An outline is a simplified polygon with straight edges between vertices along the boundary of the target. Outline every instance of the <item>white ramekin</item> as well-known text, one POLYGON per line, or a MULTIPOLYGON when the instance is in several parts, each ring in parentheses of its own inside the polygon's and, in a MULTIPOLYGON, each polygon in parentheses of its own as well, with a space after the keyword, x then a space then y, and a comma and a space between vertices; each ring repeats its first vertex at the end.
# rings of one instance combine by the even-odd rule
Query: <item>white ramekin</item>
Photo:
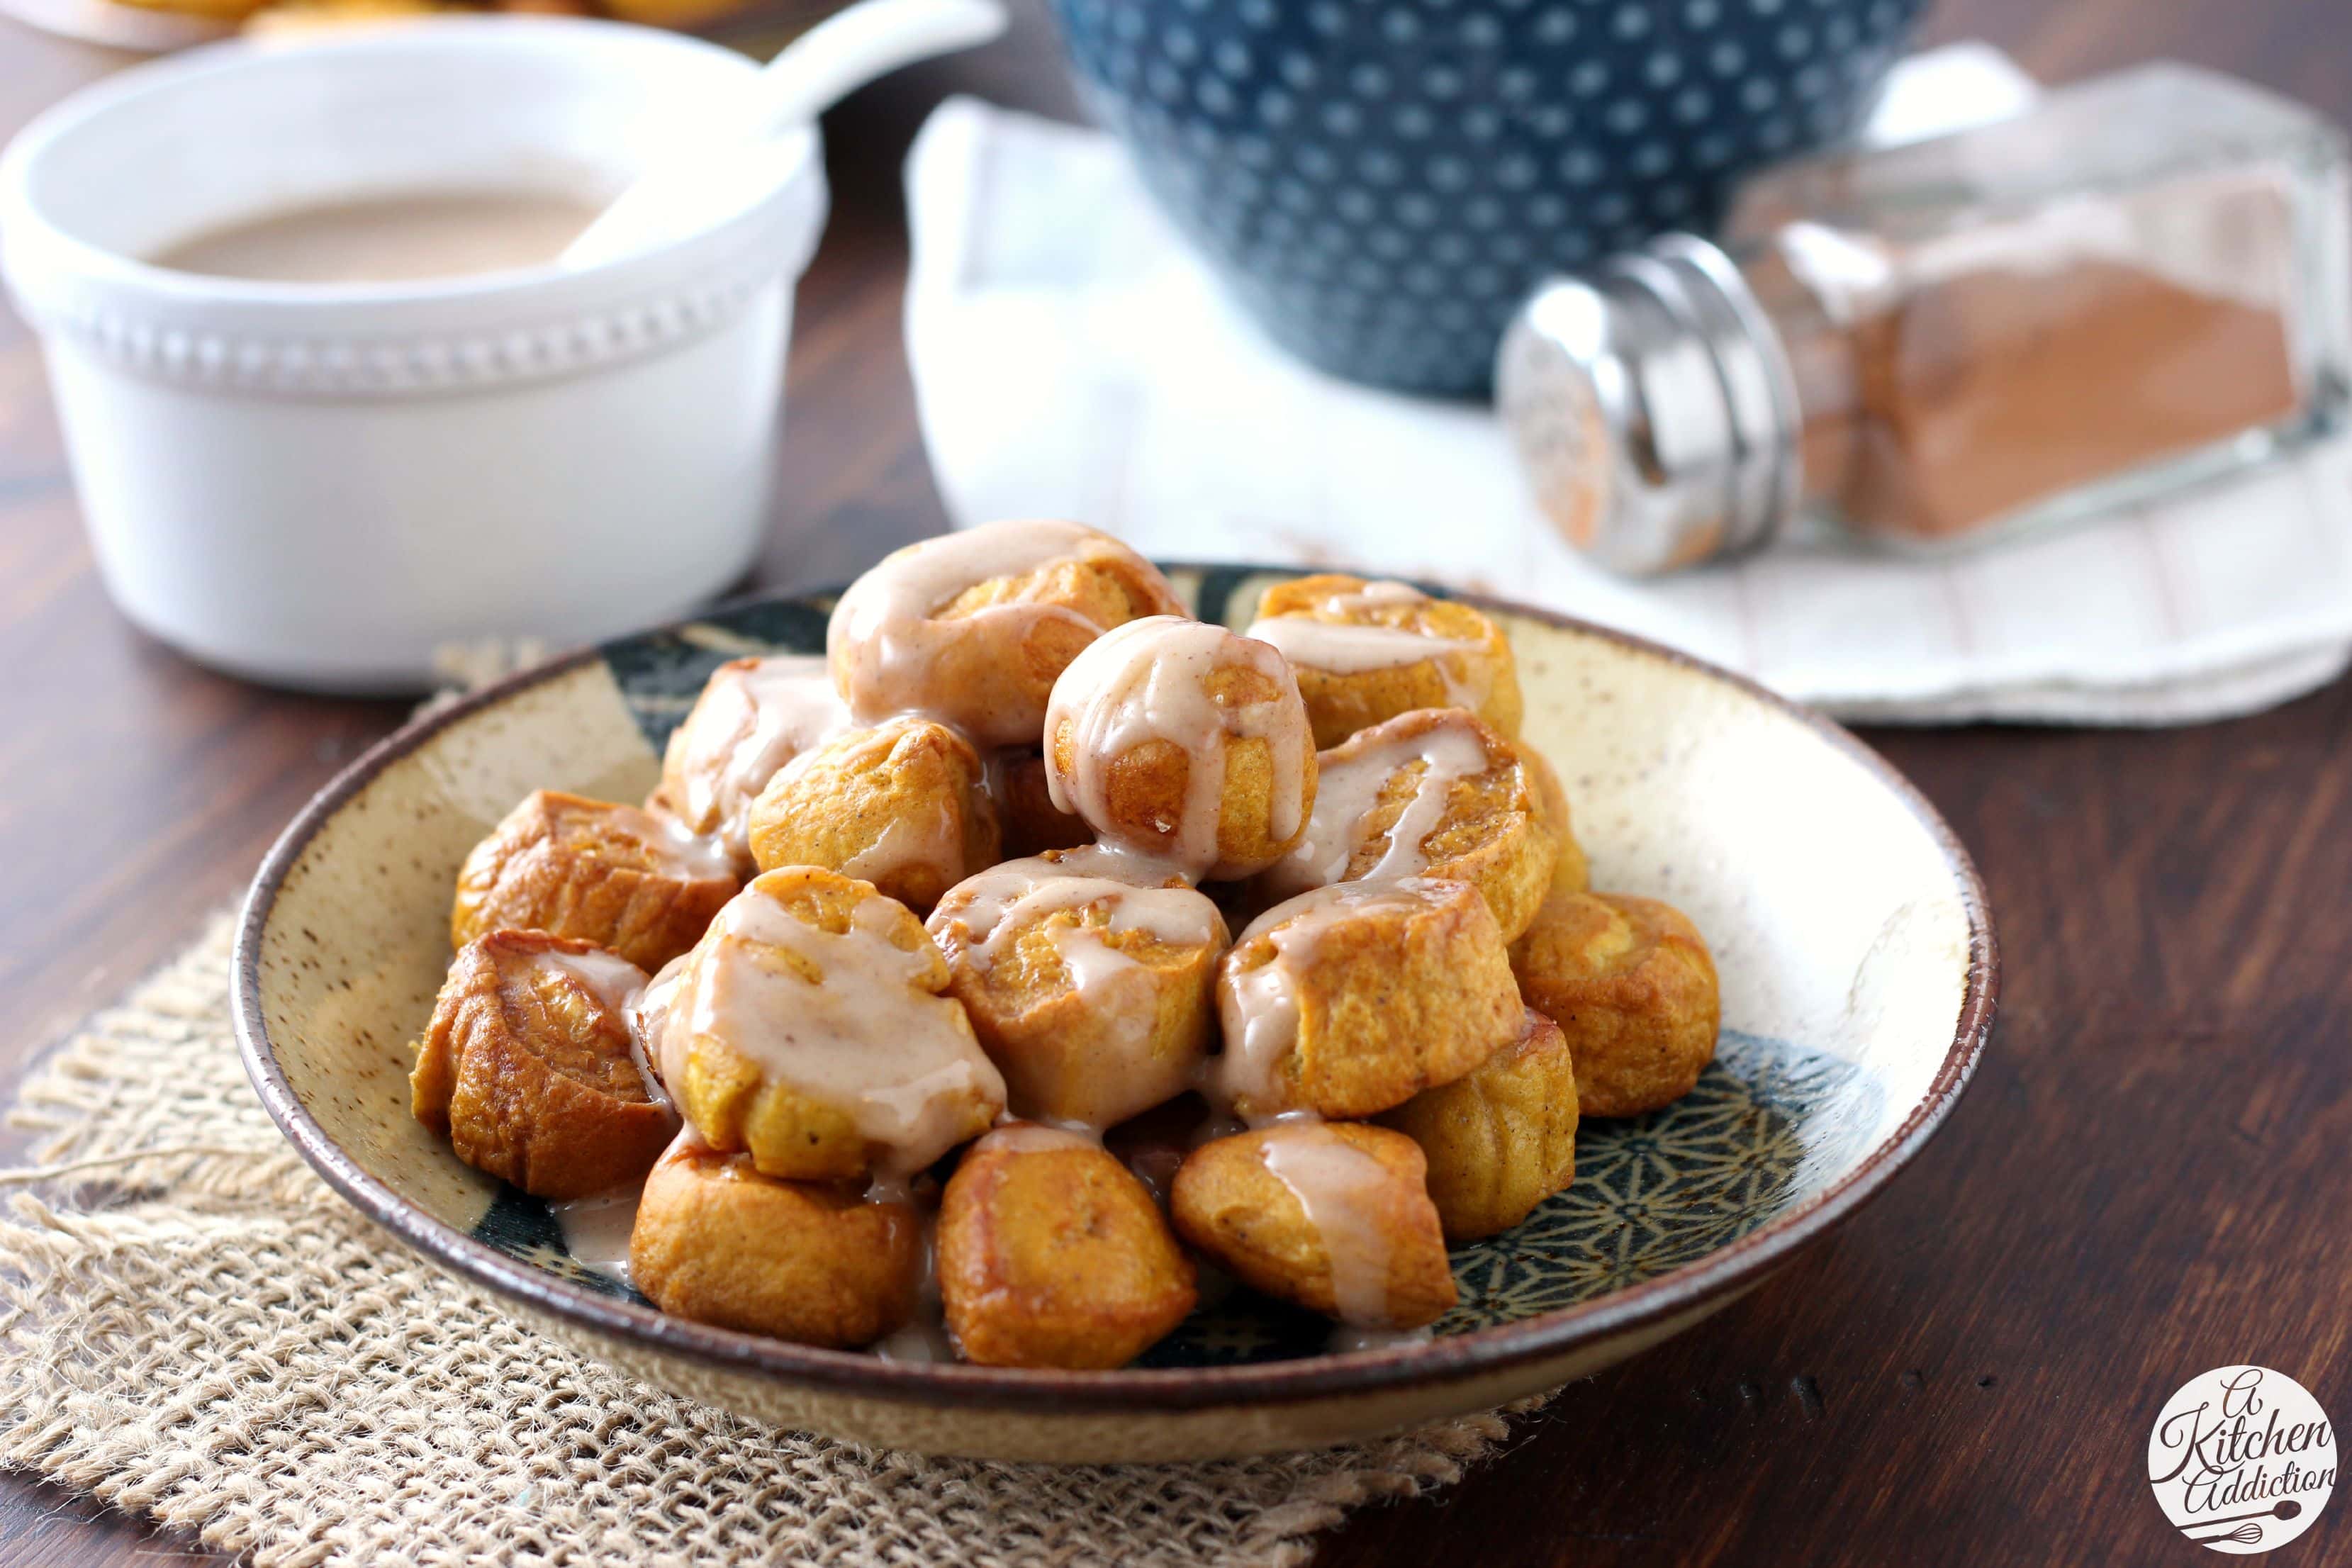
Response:
POLYGON ((411 285, 283 285, 178 274, 138 260, 202 230, 306 201, 430 189, 566 185, 599 195, 727 110, 756 68, 730 50, 646 28, 540 17, 439 20, 292 46, 231 44, 121 73, 43 115, 0 158, 0 267, 43 347, 99 566, 118 605, 139 626, 205 662, 268 681, 348 691, 412 689, 426 679, 436 647, 499 637, 577 643, 686 611, 747 569, 763 530, 793 285, 824 222, 826 187, 813 128, 732 160, 709 221, 655 250, 571 274, 547 268, 411 285))

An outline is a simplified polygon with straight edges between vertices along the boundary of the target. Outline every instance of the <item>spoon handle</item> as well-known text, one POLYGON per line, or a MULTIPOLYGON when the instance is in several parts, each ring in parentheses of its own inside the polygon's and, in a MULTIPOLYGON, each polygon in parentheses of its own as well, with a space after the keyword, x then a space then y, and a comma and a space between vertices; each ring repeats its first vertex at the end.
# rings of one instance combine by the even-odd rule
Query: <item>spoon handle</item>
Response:
POLYGON ((922 58, 978 45, 997 36, 1006 26, 1006 14, 997 0, 862 0, 811 28, 779 54, 763 71, 745 107, 744 134, 766 136, 809 119, 866 82, 922 58))
POLYGON ((742 100, 698 134, 693 145, 671 150, 637 176, 563 249, 558 264, 574 269, 615 259, 691 226, 710 207, 730 152, 756 147, 803 123, 864 82, 916 60, 982 43, 1003 30, 1007 17, 999 0, 859 0, 793 40, 755 77, 742 100))

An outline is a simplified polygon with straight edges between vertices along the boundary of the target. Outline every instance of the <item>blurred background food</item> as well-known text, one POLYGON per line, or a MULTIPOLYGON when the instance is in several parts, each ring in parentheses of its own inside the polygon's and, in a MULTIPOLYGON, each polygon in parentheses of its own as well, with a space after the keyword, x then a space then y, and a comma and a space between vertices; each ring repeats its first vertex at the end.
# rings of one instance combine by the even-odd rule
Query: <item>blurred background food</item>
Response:
POLYGON ((371 25, 414 16, 473 12, 596 16, 701 33, 763 58, 841 6, 841 0, 483 0, 478 5, 450 0, 0 0, 0 12, 51 33, 119 48, 156 54, 248 32, 268 35, 327 27, 371 25))

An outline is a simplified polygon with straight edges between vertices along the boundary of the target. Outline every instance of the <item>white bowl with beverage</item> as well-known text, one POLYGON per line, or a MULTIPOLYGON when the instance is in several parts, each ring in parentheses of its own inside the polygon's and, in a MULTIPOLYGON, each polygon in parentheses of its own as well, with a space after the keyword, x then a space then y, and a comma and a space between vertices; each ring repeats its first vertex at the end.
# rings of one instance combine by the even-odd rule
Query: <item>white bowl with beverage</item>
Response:
POLYGON ((706 219, 632 256, 567 270, 555 254, 637 171, 703 134, 758 79, 752 61, 709 43, 621 25, 533 17, 442 19, 293 45, 228 45, 124 72, 45 114, 0 159, 0 261, 20 308, 40 334, 81 500, 104 580, 131 620, 202 661, 267 681, 348 691, 414 689, 428 680, 436 649, 495 637, 578 643, 704 600, 746 570, 763 533, 794 283, 824 221, 825 188, 816 132, 806 127, 730 153, 706 219))

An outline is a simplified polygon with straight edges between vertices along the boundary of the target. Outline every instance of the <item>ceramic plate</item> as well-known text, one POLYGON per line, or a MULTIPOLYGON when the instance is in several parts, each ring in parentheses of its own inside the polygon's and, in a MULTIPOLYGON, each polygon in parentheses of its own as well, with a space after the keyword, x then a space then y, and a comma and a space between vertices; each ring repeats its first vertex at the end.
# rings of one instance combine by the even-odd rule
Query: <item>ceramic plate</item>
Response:
MULTIPOLYGON (((463 855, 526 792, 543 785, 634 802, 656 781, 662 742, 717 663, 751 652, 821 650, 829 598, 758 603, 613 643, 517 678, 401 731, 364 756, 310 803, 267 858, 246 909, 236 960, 236 1020, 250 1075, 278 1123, 339 1192, 443 1267, 495 1289, 545 1331, 631 1373, 756 1417, 889 1447, 1022 1458, 1106 1460, 1190 1458, 1322 1445, 1486 1406, 1592 1372, 1696 1322, 1843 1220, 1902 1166, 1945 1117, 1972 1070, 1991 1018, 1997 964, 1980 881, 1948 829, 1910 785, 1843 731, 1738 679, 1649 644, 1532 610, 1486 604, 1515 642, 1527 700, 1526 733, 1565 779, 1597 888, 1663 898, 1686 910, 1711 942, 1722 976, 1725 1029, 1717 1059, 1692 1095, 1659 1114, 1580 1129, 1575 1184, 1508 1234, 1454 1250, 1461 1301, 1427 1342, 1330 1355, 1323 1321, 1242 1295, 1198 1314, 1132 1369, 1091 1374, 884 1363, 666 1318, 623 1288, 571 1262, 545 1205, 468 1169, 409 1116, 406 1071, 448 958, 446 912, 463 855)), ((1272 572, 1175 568, 1171 574, 1203 616, 1244 626, 1272 572)))

